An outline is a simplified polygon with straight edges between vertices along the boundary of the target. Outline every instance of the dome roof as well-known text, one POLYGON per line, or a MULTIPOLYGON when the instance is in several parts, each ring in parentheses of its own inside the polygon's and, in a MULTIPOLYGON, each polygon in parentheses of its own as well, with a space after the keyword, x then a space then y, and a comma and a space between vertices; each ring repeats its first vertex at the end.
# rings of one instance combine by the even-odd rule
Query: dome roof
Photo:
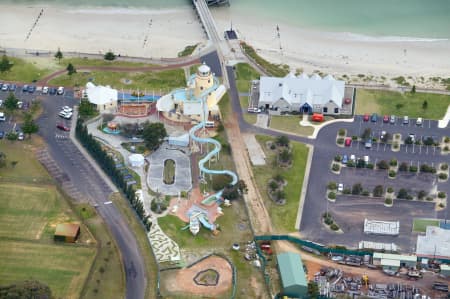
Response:
POLYGON ((198 71, 199 73, 204 74, 209 73, 211 69, 210 68, 210 67, 205 64, 201 64, 203 65, 199 66, 198 71))

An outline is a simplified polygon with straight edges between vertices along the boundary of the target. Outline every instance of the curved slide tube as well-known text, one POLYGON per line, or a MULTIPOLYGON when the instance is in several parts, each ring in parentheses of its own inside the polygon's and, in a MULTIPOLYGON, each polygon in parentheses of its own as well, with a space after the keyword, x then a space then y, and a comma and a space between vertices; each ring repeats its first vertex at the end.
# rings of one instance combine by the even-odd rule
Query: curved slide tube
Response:
MULTIPOLYGON (((195 135, 196 132, 204 127, 205 123, 202 122, 192 127, 189 133, 192 139, 197 142, 202 143, 210 143, 214 145, 214 149, 208 153, 205 157, 201 159, 198 163, 201 173, 212 174, 216 175, 219 174, 223 174, 231 176, 232 180, 231 184, 234 185, 238 182, 238 177, 234 172, 227 170, 213 170, 209 169, 204 166, 211 158, 219 153, 221 149, 221 144, 216 140, 212 138, 202 138, 195 135)), ((207 204, 211 204, 215 201, 218 201, 221 197, 223 190, 222 190, 205 199, 202 203, 207 204)))

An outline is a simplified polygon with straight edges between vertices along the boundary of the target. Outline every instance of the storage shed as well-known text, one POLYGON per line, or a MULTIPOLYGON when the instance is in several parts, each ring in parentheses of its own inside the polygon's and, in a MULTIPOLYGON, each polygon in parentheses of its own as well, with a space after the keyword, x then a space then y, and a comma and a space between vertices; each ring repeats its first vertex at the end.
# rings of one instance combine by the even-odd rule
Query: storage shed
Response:
POLYGON ((388 265, 393 265, 395 264, 393 263, 389 263, 388 260, 395 261, 399 261, 398 262, 394 263, 400 267, 416 268, 417 264, 417 256, 411 255, 407 255, 391 254, 375 252, 373 256, 373 264, 375 265, 379 265, 383 266, 383 262, 384 260, 384 264, 388 265))
POLYGON ((69 243, 74 243, 78 237, 80 233, 80 225, 76 223, 64 223, 60 224, 57 224, 54 236, 54 240, 57 241, 61 241, 69 243))
POLYGON ((308 285, 301 258, 299 254, 288 252, 277 255, 278 266, 280 274, 282 287, 281 294, 282 296, 286 296, 292 298, 307 298, 308 285))

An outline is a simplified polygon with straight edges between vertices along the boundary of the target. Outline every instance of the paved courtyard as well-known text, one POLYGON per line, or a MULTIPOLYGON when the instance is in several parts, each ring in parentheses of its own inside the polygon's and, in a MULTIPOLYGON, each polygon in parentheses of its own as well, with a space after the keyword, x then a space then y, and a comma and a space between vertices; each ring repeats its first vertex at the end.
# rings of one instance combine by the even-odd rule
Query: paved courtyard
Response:
POLYGON ((180 150, 169 147, 167 144, 163 144, 158 150, 146 158, 149 163, 149 167, 147 181, 149 187, 154 191, 158 191, 165 195, 178 195, 179 192, 184 191, 189 191, 192 187, 192 181, 190 164, 190 160, 188 155, 180 150), (163 180, 164 172, 164 164, 166 160, 173 160, 175 163, 175 176, 173 184, 165 184, 163 180))

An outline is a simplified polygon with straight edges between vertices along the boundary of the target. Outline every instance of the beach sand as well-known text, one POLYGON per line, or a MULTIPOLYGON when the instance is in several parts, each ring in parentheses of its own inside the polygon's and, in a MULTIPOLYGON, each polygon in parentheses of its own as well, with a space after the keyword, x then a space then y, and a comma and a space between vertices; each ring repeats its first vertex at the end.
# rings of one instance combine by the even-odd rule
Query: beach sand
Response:
MULTIPOLYGON (((101 8, 87 8, 28 5, 0 5, 1 16, 0 21, 0 48, 21 48, 56 51, 59 46, 64 51, 95 53, 104 53, 109 50, 122 55, 157 58, 166 57, 175 57, 185 46, 200 43, 202 48, 207 42, 206 37, 193 9, 188 8, 166 9, 101 8), (25 39, 43 7, 44 11, 32 32, 29 39, 25 39)), ((337 76, 362 74, 390 78, 397 76, 430 77, 450 77, 450 41, 420 41, 416 39, 376 38, 340 33, 320 32, 298 28, 285 24, 265 23, 250 16, 233 13, 232 19, 233 26, 238 32, 241 38, 256 48, 260 55, 273 62, 287 64, 294 70, 299 68, 308 73, 319 71, 337 76), (276 25, 280 26, 282 52, 280 50, 280 40, 276 36, 276 25)), ((229 7, 212 8, 213 15, 216 20, 219 30, 229 29, 231 19, 229 7)))

